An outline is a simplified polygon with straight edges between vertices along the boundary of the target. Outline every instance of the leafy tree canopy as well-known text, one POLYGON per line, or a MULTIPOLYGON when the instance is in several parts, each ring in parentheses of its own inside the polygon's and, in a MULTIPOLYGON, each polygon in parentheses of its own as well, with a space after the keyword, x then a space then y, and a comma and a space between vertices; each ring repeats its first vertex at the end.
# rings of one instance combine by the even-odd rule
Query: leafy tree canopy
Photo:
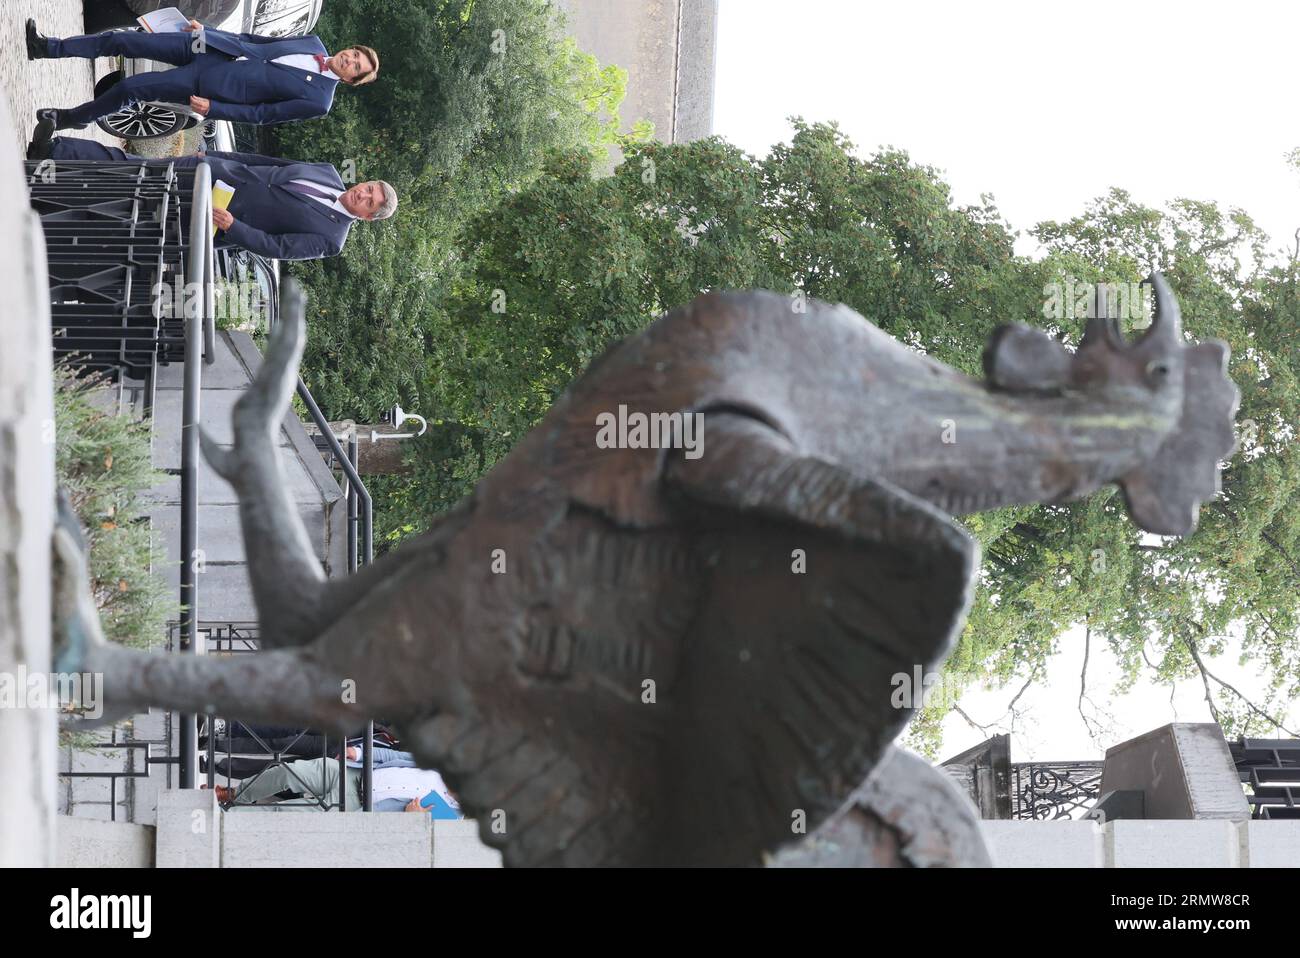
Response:
MULTIPOLYGON (((1131 681, 1146 667, 1161 681, 1195 676, 1235 629, 1247 655, 1267 671, 1274 700, 1300 695, 1300 653, 1295 642, 1300 591, 1300 467, 1292 440, 1300 405, 1293 358, 1298 306, 1296 259, 1269 259, 1267 240, 1244 212, 1183 199, 1156 210, 1115 189, 1069 222, 1039 224, 1032 232, 1046 253, 1035 259, 1014 254, 1014 235, 988 198, 976 206, 956 207, 940 174, 891 149, 862 159, 834 125, 795 123, 794 137, 760 161, 715 138, 672 147, 654 142, 631 147, 612 177, 593 177, 590 154, 576 150, 552 154, 538 178, 471 218, 458 243, 463 270, 449 287, 426 292, 417 311, 425 342, 413 356, 411 402, 433 417, 430 440, 413 445, 415 476, 386 484, 383 529, 392 540, 419 530, 455 501, 540 418, 559 393, 608 345, 711 287, 762 287, 844 302, 904 342, 974 374, 988 334, 1004 320, 1036 322, 1075 346, 1083 320, 1045 316, 1049 284, 1141 281, 1151 269, 1163 269, 1179 297, 1190 337, 1221 337, 1232 346, 1231 374, 1242 390, 1243 450, 1224 473, 1224 496, 1203 510, 1201 529, 1185 540, 1154 540, 1130 523, 1117 493, 1102 493, 1073 505, 1026 507, 972 517, 967 524, 985 547, 983 586, 950 669, 956 674, 1007 679, 1040 673, 1068 627, 1081 622, 1118 654, 1131 681)), ((1206 676, 1214 708, 1229 729, 1267 728, 1277 702, 1249 703, 1206 676)), ((936 743, 938 711, 917 723, 917 744, 936 743)))

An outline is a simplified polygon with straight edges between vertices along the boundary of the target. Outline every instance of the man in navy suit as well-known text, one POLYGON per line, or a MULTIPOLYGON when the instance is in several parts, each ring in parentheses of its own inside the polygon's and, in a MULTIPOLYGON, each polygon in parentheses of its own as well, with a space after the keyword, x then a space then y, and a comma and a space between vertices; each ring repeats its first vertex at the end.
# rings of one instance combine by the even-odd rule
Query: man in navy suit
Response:
POLYGON ((38 118, 51 117, 57 128, 78 128, 125 107, 129 102, 147 100, 189 104, 193 111, 209 118, 263 125, 324 116, 328 113, 339 81, 354 87, 374 81, 379 70, 378 54, 367 46, 353 46, 330 56, 317 36, 274 38, 220 31, 191 20, 185 32, 152 34, 135 31, 114 31, 65 39, 47 38, 37 32, 34 20, 27 20, 28 59, 122 55, 174 64, 175 69, 138 74, 116 83, 96 99, 70 109, 38 111, 38 118))
MULTIPOLYGON (((199 156, 144 161, 153 164, 173 163, 178 167, 192 167, 206 159, 210 166, 214 182, 220 178, 236 190, 226 210, 213 209, 213 221, 218 228, 217 247, 237 246, 270 258, 286 260, 313 259, 336 255, 341 251, 354 220, 384 220, 395 213, 398 198, 392 187, 384 181, 369 181, 346 187, 335 167, 327 163, 305 163, 266 156, 215 151, 199 156)), ((69 137, 33 141, 29 156, 34 159, 120 161, 141 162, 142 158, 96 142, 69 137)))

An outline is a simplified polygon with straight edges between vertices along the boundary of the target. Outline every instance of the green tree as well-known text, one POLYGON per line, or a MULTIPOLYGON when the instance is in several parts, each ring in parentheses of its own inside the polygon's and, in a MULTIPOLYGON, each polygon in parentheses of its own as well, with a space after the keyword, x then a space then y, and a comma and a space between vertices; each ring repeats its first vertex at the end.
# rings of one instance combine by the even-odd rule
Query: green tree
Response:
MULTIPOLYGON (((1071 624, 1086 623, 1091 640, 1110 644, 1133 680, 1144 668, 1163 682, 1198 675, 1231 633, 1240 632, 1246 656, 1267 672, 1274 700, 1251 704, 1205 674, 1213 710, 1230 730, 1267 729, 1278 702, 1300 695, 1300 662, 1296 642, 1300 571, 1299 466, 1292 440, 1300 399, 1291 359, 1297 326, 1296 261, 1269 258, 1266 239, 1243 212, 1185 199, 1154 210, 1115 190, 1072 221, 1040 224, 1032 233, 1048 252, 1039 260, 1014 255, 1014 235, 990 201, 958 208, 938 173, 891 149, 862 159, 834 126, 796 123, 794 137, 760 161, 714 138, 685 145, 635 145, 611 178, 593 178, 590 155, 573 150, 551 156, 541 176, 471 220, 460 241, 461 277, 430 302, 425 321, 432 338, 415 396, 434 421, 430 441, 414 444, 415 476, 386 485, 382 529, 391 539, 410 534, 456 500, 541 417, 559 392, 608 345, 709 288, 757 286, 844 302, 904 342, 973 373, 989 333, 1004 320, 1037 323, 1075 345, 1083 323, 1044 318, 1045 289, 1049 283, 1141 280, 1154 267, 1165 271, 1180 300, 1190 336, 1219 336, 1233 347, 1232 374, 1242 390, 1243 449, 1225 473, 1225 496, 1203 509, 1201 530, 1184 540, 1152 540, 1128 521, 1117 493, 1098 494, 1081 503, 1002 510, 968 520, 986 550, 980 591, 950 671, 1002 680, 1039 675, 1071 624)), ((934 749, 939 709, 917 722, 914 742, 934 749)))
POLYGON ((130 646, 147 647, 165 633, 165 624, 172 607, 156 568, 165 560, 147 522, 147 506, 138 497, 164 477, 152 468, 149 422, 104 412, 91 392, 102 383, 95 379, 78 380, 66 369, 58 369, 55 396, 55 459, 58 482, 68 496, 86 537, 91 590, 107 640, 130 646))
POLYGON ((540 0, 357 0, 328 4, 317 29, 331 49, 356 42, 375 47, 382 61, 377 82, 339 93, 327 119, 275 128, 274 147, 280 155, 331 163, 361 179, 389 180, 401 196, 397 217, 353 230, 344 256, 287 267, 309 289, 311 334, 304 362, 305 377, 328 417, 374 419, 400 399, 410 406, 423 378, 423 356, 438 349, 435 294, 457 283, 464 263, 456 238, 466 220, 534 177, 550 149, 579 148, 603 165, 610 147, 649 135, 643 123, 628 138, 618 133, 627 73, 616 66, 602 66, 565 36, 555 6, 540 0))

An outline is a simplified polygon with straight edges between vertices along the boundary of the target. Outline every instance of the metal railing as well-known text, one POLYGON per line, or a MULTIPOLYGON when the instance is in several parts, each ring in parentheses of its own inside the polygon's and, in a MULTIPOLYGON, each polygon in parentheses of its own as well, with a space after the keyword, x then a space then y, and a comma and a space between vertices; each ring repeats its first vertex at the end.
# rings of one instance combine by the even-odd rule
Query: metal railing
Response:
POLYGON ((1058 820, 1079 817, 1093 806, 1099 798, 1103 761, 1089 760, 1085 761, 1061 761, 1014 763, 1010 765, 1011 781, 1012 818, 1024 820, 1058 820))
POLYGON ((1052 820, 1078 817, 1089 810, 1098 798, 1103 765, 1102 761, 1059 761, 1014 763, 1010 761, 1010 736, 1000 733, 942 763, 943 768, 972 799, 984 819, 1052 820))
MULTIPOLYGON (((196 565, 198 550, 197 510, 198 489, 200 401, 202 385, 200 356, 210 365, 215 359, 215 318, 213 285, 215 256, 212 223, 212 182, 210 168, 206 162, 195 166, 189 227, 190 257, 185 268, 187 328, 182 407, 180 487, 181 512, 180 523, 180 653, 197 655, 203 652, 197 640, 198 604, 196 565)), ((179 787, 194 788, 196 783, 197 716, 183 713, 179 719, 179 787)))
MULTIPOLYGON (((275 736, 268 736, 256 726, 229 719, 224 722, 224 731, 217 731, 219 717, 210 714, 205 716, 207 732, 201 764, 205 771, 209 789, 215 787, 217 778, 223 776, 227 788, 232 787, 235 779, 253 783, 272 768, 284 767, 290 777, 300 785, 304 801, 326 811, 337 809, 345 812, 347 805, 346 739, 335 740, 309 729, 282 730, 275 736), (335 748, 339 754, 339 787, 336 800, 327 794, 316 792, 288 766, 299 760, 331 760, 335 748), (235 739, 253 742, 253 749, 235 748, 235 739), (317 742, 312 748, 305 747, 307 742, 317 742)), ((254 653, 260 650, 260 631, 257 623, 208 623, 201 627, 206 654, 240 655, 254 653)))
MULTIPOLYGON (((167 161, 94 162, 50 160, 26 164, 31 205, 42 220, 49 267, 54 358, 80 370, 95 371, 120 384, 126 377, 144 380, 142 410, 151 417, 159 363, 184 362, 181 449, 180 479, 181 562, 178 600, 185 651, 198 652, 195 629, 199 609, 196 580, 198 432, 203 365, 215 360, 214 261, 210 169, 205 162, 186 169, 167 161)), ((147 777, 149 765, 177 763, 182 787, 194 787, 194 717, 182 715, 180 756, 153 757, 149 742, 99 742, 95 748, 125 749, 128 756, 143 748, 145 769, 103 772, 65 771, 63 777, 109 778, 111 816, 115 821, 117 779, 147 777)))
POLYGON ((1240 781, 1250 789, 1247 799, 1254 819, 1300 819, 1300 739, 1267 739, 1247 738, 1243 736, 1228 744, 1240 781))

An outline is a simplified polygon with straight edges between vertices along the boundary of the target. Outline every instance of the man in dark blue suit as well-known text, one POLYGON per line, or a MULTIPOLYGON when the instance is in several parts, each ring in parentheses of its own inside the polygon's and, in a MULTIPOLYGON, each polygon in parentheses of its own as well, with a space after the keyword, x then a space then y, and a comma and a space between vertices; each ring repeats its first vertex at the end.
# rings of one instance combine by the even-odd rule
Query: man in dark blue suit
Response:
POLYGON ((92 101, 70 109, 38 111, 38 118, 51 116, 57 128, 78 128, 125 107, 129 102, 149 100, 188 104, 194 111, 209 118, 256 124, 272 124, 327 115, 339 81, 355 87, 373 81, 378 74, 378 55, 370 47, 354 46, 330 56, 317 36, 274 38, 224 32, 192 21, 185 32, 151 34, 134 31, 116 31, 65 39, 41 37, 32 19, 27 21, 28 59, 124 55, 174 64, 176 69, 143 73, 123 79, 92 101))
MULTIPOLYGON (((236 190, 226 210, 213 210, 213 221, 218 228, 217 247, 237 246, 270 258, 286 260, 313 259, 336 255, 342 250, 353 221, 386 219, 396 211, 397 195, 385 181, 369 181, 346 187, 335 167, 327 163, 306 163, 265 156, 214 151, 202 156, 144 161, 154 164, 174 163, 177 167, 191 167, 207 159, 214 181, 223 180, 236 190)), ((142 158, 96 142, 67 136, 33 142, 29 157, 38 159, 142 162, 142 158)))

